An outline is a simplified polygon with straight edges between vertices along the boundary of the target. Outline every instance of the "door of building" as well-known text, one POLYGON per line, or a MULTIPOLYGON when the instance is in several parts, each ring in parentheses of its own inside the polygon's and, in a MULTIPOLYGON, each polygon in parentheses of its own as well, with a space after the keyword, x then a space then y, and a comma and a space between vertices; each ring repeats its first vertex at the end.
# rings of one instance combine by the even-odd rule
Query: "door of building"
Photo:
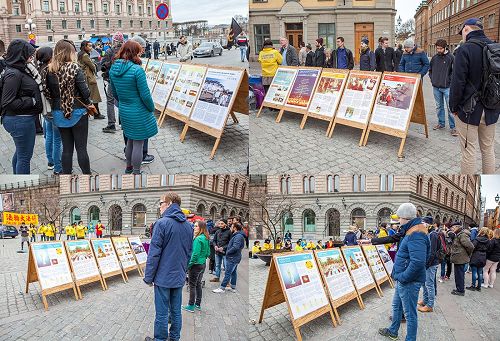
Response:
POLYGON ((300 49, 300 43, 303 42, 303 24, 301 23, 286 23, 285 26, 285 30, 287 39, 289 40, 289 44, 295 47, 296 49, 300 49))
POLYGON ((359 64, 360 48, 362 38, 368 38, 370 50, 374 52, 374 48, 375 44, 374 39, 374 23, 355 23, 355 49, 353 52, 356 65, 359 64))

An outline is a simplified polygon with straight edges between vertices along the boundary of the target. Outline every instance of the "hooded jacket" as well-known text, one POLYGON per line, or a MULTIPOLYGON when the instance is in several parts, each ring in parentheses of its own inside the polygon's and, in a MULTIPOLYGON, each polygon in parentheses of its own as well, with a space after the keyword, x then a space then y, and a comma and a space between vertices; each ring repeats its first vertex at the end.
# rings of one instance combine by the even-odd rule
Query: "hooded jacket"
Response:
POLYGON ((400 61, 399 66, 399 72, 412 73, 419 73, 422 77, 425 76, 428 71, 429 67, 429 61, 427 55, 424 50, 420 49, 421 48, 414 47, 410 53, 404 52, 400 61))
POLYGON ((438 88, 449 88, 451 85, 451 81, 453 66, 454 57, 448 50, 443 54, 435 54, 432 58, 430 62, 429 72, 429 76, 431 80, 432 86, 438 88))
POLYGON ((367 48, 364 52, 360 52, 360 70, 363 71, 373 71, 376 69, 375 54, 369 49, 371 48, 367 48))
POLYGON ((479 236, 474 240, 472 242, 474 246, 474 250, 471 256, 471 258, 469 264, 476 267, 481 268, 485 266, 486 262, 488 246, 489 239, 485 236, 481 235, 482 236, 479 236))
POLYGON ((5 59, 5 71, 2 79, 3 87, 1 93, 2 97, 0 102, 2 107, 0 108, 6 116, 27 115, 38 115, 43 111, 43 107, 41 95, 38 85, 31 75, 29 75, 25 70, 28 59, 35 54, 35 50, 33 46, 27 42, 21 39, 15 39, 9 45, 5 59))
POLYGON ((461 228, 456 234, 455 238, 453 240, 451 247, 451 252, 450 259, 451 263, 456 264, 465 264, 469 262, 471 256, 474 249, 474 245, 472 243, 470 239, 470 232, 466 229, 461 228))
POLYGON ((487 256, 487 260, 494 262, 499 262, 500 260, 500 239, 499 239, 494 238, 489 241, 488 246, 487 256))
POLYGON ((352 246, 357 245, 357 241, 356 234, 352 231, 348 231, 345 236, 344 241, 344 245, 348 246, 352 246))
POLYGON ((242 249, 244 248, 245 242, 245 234, 241 231, 236 231, 238 232, 233 233, 227 247, 226 254, 226 261, 233 263, 238 263, 241 261, 242 255, 242 249))
POLYGON ((122 128, 126 137, 133 140, 144 140, 154 136, 158 133, 158 127, 154 116, 155 106, 149 89, 147 84, 145 72, 141 66, 130 61, 122 59, 117 59, 113 64, 110 71, 110 85, 115 98, 118 100, 118 104, 122 128))
POLYGON ((182 288, 185 282, 187 267, 191 255, 193 240, 193 230, 190 224, 181 210, 178 204, 173 203, 164 211, 161 217, 154 225, 153 234, 150 246, 145 271, 144 282, 148 283, 153 283, 158 286, 166 288, 182 288))

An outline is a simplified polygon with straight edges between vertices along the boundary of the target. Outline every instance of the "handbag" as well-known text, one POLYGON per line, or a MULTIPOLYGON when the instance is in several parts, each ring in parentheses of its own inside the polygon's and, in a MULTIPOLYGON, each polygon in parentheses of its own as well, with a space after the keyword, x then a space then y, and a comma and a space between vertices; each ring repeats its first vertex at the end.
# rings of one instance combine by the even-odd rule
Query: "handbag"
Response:
POLYGON ((79 98, 74 98, 78 101, 85 107, 88 115, 93 117, 96 113, 97 115, 97 109, 95 107, 91 107, 88 105, 82 102, 79 98))

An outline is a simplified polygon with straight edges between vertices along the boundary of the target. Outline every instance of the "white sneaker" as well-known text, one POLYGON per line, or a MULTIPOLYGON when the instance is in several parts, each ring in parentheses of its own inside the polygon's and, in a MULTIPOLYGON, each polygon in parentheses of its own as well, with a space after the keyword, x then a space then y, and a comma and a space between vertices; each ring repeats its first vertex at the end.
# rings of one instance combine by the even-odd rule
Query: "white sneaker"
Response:
POLYGON ((224 289, 218 288, 213 290, 212 291, 212 292, 217 293, 224 293, 225 291, 224 289))
POLYGON ((238 291, 236 289, 232 288, 228 288, 229 291, 233 293, 236 293, 238 291))
POLYGON ((493 288, 493 285, 488 285, 489 288, 493 288))
POLYGON ((439 279, 438 280, 439 283, 443 283, 445 281, 441 278, 439 279))
POLYGON ((484 284, 480 285, 484 288, 488 288, 489 286, 484 284))

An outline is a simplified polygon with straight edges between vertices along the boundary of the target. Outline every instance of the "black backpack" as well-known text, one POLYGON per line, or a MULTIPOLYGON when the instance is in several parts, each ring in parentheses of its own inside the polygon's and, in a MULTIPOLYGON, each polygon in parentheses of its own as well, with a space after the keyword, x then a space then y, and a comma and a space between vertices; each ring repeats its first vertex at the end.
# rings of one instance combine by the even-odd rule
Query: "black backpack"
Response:
POLYGON ((480 40, 474 39, 467 41, 480 46, 483 51, 482 85, 481 89, 476 89, 477 97, 486 109, 500 111, 500 43, 486 43, 480 40))

